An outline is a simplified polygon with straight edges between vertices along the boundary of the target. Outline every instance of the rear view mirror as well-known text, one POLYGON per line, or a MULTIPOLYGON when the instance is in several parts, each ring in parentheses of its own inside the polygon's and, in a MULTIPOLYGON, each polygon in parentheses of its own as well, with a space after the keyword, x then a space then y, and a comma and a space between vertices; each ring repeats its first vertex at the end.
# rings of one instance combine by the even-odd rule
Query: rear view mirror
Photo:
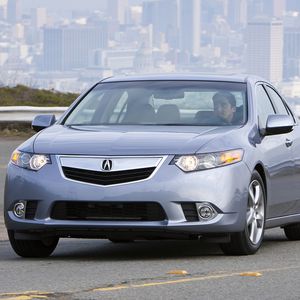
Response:
POLYGON ((292 117, 288 115, 269 115, 267 121, 266 126, 265 135, 271 135, 287 133, 293 131, 294 121, 292 117))
POLYGON ((56 122, 56 118, 55 115, 37 115, 33 120, 31 126, 34 131, 39 132, 39 131, 52 125, 56 122))

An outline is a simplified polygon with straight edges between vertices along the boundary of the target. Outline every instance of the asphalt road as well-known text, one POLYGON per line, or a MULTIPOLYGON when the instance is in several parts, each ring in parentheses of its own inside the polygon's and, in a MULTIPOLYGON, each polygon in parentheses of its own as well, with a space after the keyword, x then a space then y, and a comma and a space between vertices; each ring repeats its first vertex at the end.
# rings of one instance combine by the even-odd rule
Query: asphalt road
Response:
POLYGON ((0 242, 0 299, 35 299, 35 295, 39 294, 47 299, 223 299, 300 299, 300 259, 299 242, 287 242, 280 229, 268 231, 263 247, 255 256, 233 257, 225 257, 216 245, 202 244, 196 241, 187 242, 175 241, 144 241, 127 244, 113 244, 108 241, 94 240, 61 240, 52 257, 45 259, 21 259, 14 254, 7 242, 0 242), (172 270, 186 270, 188 275, 178 275, 166 274, 172 270))
MULTIPOLYGON (((266 232, 264 244, 256 255, 236 257, 224 256, 217 245, 201 243, 197 241, 143 241, 125 244, 116 244, 103 240, 74 240, 62 239, 52 256, 46 259, 23 259, 16 256, 10 246, 8 241, 0 241, 0 299, 118 299, 276 299, 300 299, 300 242, 291 242, 287 241, 281 229, 274 229, 266 232), (167 274, 173 270, 187 271, 187 274, 167 274)), ((11 152, 21 141, 17 140, 0 139, 1 156, 0 161, 0 201, 1 219, 3 214, 3 184, 6 164, 11 152)), ((0 225, 0 232, 4 228, 0 225)))

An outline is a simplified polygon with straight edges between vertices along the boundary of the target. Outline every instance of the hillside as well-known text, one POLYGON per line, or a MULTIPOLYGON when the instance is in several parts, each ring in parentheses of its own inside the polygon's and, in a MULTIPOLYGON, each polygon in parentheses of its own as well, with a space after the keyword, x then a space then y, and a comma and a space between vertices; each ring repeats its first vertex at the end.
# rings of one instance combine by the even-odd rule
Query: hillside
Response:
POLYGON ((15 87, 4 87, 0 88, 0 106, 46 106, 50 107, 59 106, 69 106, 78 96, 77 94, 69 93, 62 93, 54 91, 33 89, 22 85, 19 85, 15 87))

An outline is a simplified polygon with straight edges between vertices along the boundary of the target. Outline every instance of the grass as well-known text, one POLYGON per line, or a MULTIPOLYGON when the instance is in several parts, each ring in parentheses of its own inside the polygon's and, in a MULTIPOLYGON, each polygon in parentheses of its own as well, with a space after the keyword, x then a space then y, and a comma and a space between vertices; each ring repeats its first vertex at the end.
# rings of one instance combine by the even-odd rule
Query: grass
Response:
POLYGON ((4 87, 0 88, 0 106, 37 106, 44 107, 65 106, 69 106, 78 96, 78 94, 70 93, 64 93, 58 92, 51 90, 43 90, 33 89, 22 85, 18 85, 15 87, 4 87))
MULTIPOLYGON (((0 106, 26 106, 49 107, 68 107, 78 96, 78 94, 72 93, 64 93, 58 92, 51 90, 45 90, 33 89, 22 85, 18 85, 15 87, 0 87, 0 106)), ((32 136, 35 132, 31 128, 29 123, 24 122, 18 123, 14 123, 0 122, 0 137, 28 137, 32 136)))

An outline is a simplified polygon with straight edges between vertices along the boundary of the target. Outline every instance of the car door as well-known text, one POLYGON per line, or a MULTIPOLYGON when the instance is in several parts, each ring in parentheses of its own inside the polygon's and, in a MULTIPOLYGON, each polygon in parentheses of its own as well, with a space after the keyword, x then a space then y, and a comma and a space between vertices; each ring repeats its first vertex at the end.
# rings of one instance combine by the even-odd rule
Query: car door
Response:
POLYGON ((295 117, 283 99, 277 91, 270 85, 266 85, 266 90, 269 95, 274 103, 279 114, 283 114, 290 115, 294 120, 295 125, 292 132, 286 135, 286 141, 289 146, 292 158, 294 163, 293 168, 293 174, 291 178, 287 183, 289 196, 287 197, 291 199, 290 203, 286 201, 282 207, 283 208, 282 215, 289 215, 294 214, 300 212, 300 129, 295 117))
MULTIPOLYGON (((288 141, 292 139, 292 133, 287 134, 265 135, 261 134, 261 142, 257 145, 262 155, 262 161, 267 172, 268 179, 268 193, 267 218, 272 218, 281 216, 289 211, 290 206, 294 199, 290 190, 290 183, 293 179, 294 171, 294 164, 291 147, 288 141)), ((258 122, 261 133, 265 129, 268 116, 274 114, 279 113, 279 109, 275 105, 266 91, 266 86, 263 84, 257 84, 256 89, 258 122)))

